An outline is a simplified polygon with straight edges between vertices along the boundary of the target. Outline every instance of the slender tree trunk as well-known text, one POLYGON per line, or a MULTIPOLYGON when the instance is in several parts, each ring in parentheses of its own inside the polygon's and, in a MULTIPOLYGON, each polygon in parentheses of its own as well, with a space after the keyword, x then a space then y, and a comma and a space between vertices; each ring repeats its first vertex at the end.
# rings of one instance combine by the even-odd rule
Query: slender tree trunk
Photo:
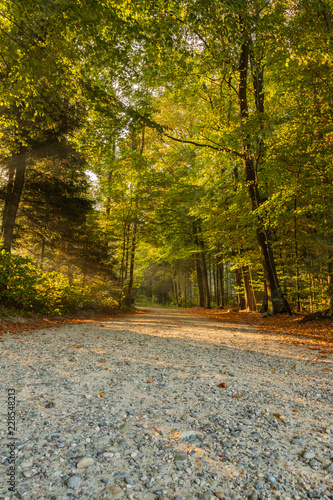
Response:
POLYGON ((220 296, 219 277, 218 276, 218 257, 216 257, 216 262, 214 268, 214 278, 215 296, 215 302, 217 307, 219 307, 221 305, 220 296))
POLYGON ((296 273, 296 277, 297 299, 297 312, 300 312, 301 307, 300 300, 300 281, 299 272, 298 251, 297 230, 297 223, 296 210, 297 204, 296 195, 294 198, 294 245, 295 255, 296 273))
POLYGON ((134 268, 135 260, 136 240, 136 236, 137 226, 134 222, 132 240, 130 254, 129 280, 127 291, 127 303, 129 306, 133 305, 134 301, 133 289, 134 281, 134 268))
MULTIPOLYGON (((109 216, 110 216, 111 203, 111 199, 110 194, 111 186, 113 171, 111 168, 108 172, 107 181, 108 195, 106 203, 106 215, 109 216)), ((112 147, 112 161, 113 165, 112 166, 114 167, 115 158, 116 146, 116 141, 114 140, 112 147)))
POLYGON ((126 246, 125 255, 124 274, 124 283, 125 285, 128 275, 128 268, 130 255, 130 225, 129 223, 127 231, 126 246))
POLYGON ((13 234, 15 226, 16 217, 23 189, 26 166, 26 151, 24 147, 21 147, 20 153, 16 155, 11 159, 11 163, 9 167, 9 175, 2 220, 2 228, 1 233, 3 240, 3 247, 7 252, 11 252, 13 238, 13 234))
POLYGON ((187 284, 186 279, 187 281, 186 265, 186 261, 184 261, 184 306, 186 309, 187 305, 187 284))
POLYGON ((245 297, 246 303, 246 309, 250 309, 248 310, 253 311, 255 310, 253 302, 252 292, 250 283, 249 272, 249 267, 247 266, 242 266, 241 270, 244 284, 245 297))
POLYGON ((329 307, 332 312, 333 310, 333 248, 331 245, 328 249, 328 287, 329 307))
POLYGON ((218 262, 217 266, 219 285, 220 283, 220 303, 222 307, 226 304, 224 286, 224 265, 222 261, 220 262, 218 262))
POLYGON ((235 269, 235 278, 237 290, 237 298, 239 309, 242 310, 246 309, 246 306, 245 299, 242 289, 243 291, 243 288, 241 276, 239 269, 235 269))
POLYGON ((200 245, 202 249, 202 250, 200 254, 201 265, 202 271, 202 279, 204 294, 204 307, 208 309, 210 309, 210 294, 208 278, 206 262, 205 254, 204 249, 204 244, 201 240, 200 245))
POLYGON ((127 221, 125 221, 123 231, 123 232, 122 253, 120 265, 119 289, 119 300, 122 300, 122 294, 124 286, 125 274, 125 266, 126 246, 128 228, 127 221))
POLYGON ((257 310, 258 301, 257 296, 253 283, 253 279, 252 272, 251 268, 249 268, 249 272, 251 284, 251 287, 253 296, 253 300, 255 311, 257 310))
MULTIPOLYGON (((281 312, 287 312, 291 315, 291 309, 279 286, 274 259, 271 247, 270 233, 265 227, 264 222, 259 215, 256 233, 264 274, 267 286, 267 312, 270 314, 281 312)), ((242 33, 245 38, 241 46, 239 70, 238 104, 241 123, 242 125, 247 122, 249 114, 247 99, 247 90, 248 68, 251 41, 245 29, 241 15, 239 20, 242 33)), ((257 210, 262 202, 259 193, 255 161, 252 150, 252 143, 250 134, 243 131, 242 136, 242 147, 243 163, 245 175, 245 180, 253 211, 257 210)), ((258 114, 263 112, 263 72, 262 68, 258 75, 253 74, 257 83, 260 79, 260 85, 254 85, 257 109, 258 114)), ((262 155, 263 145, 261 139, 261 145, 259 154, 262 155)), ((256 161, 259 162, 258 156, 256 161)))
POLYGON ((195 259, 197 278, 199 297, 199 304, 201 307, 205 307, 204 290, 202 277, 202 273, 200 259, 200 254, 197 254, 195 259))

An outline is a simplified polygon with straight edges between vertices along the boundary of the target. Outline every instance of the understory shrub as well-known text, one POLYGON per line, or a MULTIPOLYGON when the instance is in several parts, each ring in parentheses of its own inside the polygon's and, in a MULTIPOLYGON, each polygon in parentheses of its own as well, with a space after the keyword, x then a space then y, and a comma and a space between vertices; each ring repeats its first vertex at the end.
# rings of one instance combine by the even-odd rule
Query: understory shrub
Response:
POLYGON ((37 267, 34 261, 30 258, 17 255, 12 255, 4 251, 0 251, 0 304, 7 309, 12 309, 19 310, 25 313, 40 313, 54 315, 59 315, 75 311, 80 307, 84 307, 88 304, 92 303, 95 305, 101 301, 109 306, 117 307, 116 302, 110 297, 108 297, 106 292, 98 291, 87 286, 83 288, 74 284, 69 283, 68 278, 62 274, 57 272, 46 272, 37 267))

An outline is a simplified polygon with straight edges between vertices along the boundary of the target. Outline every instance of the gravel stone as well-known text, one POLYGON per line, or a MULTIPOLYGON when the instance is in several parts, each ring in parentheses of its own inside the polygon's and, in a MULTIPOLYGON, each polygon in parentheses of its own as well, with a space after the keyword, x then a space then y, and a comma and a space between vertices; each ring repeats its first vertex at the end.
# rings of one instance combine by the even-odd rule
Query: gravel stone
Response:
POLYGON ((76 489, 80 487, 82 480, 80 476, 75 475, 75 476, 70 477, 67 482, 67 486, 72 489, 76 489))

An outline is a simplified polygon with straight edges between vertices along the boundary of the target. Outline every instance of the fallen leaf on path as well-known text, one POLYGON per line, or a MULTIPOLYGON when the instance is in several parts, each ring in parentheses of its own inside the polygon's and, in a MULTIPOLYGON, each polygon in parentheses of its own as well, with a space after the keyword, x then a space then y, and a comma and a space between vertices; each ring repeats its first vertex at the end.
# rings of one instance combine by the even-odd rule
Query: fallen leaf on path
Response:
POLYGON ((218 387, 223 388, 227 387, 225 386, 227 385, 223 382, 222 382, 218 384, 218 387))
POLYGON ((102 393, 104 392, 99 392, 99 396, 103 398, 106 396, 102 393))
POLYGON ((244 396, 239 395, 234 395, 231 397, 240 399, 244 396))
POLYGON ((119 341, 123 341, 123 339, 121 338, 116 339, 119 341))
POLYGON ((152 378, 148 380, 147 383, 151 383, 155 380, 152 378))

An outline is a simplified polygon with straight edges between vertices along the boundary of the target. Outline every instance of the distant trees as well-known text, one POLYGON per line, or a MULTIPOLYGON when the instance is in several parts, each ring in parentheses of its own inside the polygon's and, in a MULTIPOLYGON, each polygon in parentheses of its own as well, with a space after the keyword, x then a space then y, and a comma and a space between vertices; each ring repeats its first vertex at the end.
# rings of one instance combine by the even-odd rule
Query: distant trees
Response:
POLYGON ((81 273, 83 283, 91 270, 113 281, 111 288, 120 303, 133 304, 136 287, 142 279, 141 291, 149 292, 144 280, 151 280, 155 268, 154 293, 179 305, 196 302, 204 307, 237 303, 239 307, 273 313, 333 308, 332 115, 332 8, 325 0, 211 2, 207 0, 136 2, 111 2, 107 7, 101 2, 38 2, 1 2, 0 88, 2 97, 0 112, 2 227, 3 249, 33 253, 41 267, 51 266, 52 258, 62 255, 63 269, 72 280, 81 273), (87 170, 93 172, 94 182, 88 182, 87 170), (141 251, 150 248, 146 256, 141 251))

